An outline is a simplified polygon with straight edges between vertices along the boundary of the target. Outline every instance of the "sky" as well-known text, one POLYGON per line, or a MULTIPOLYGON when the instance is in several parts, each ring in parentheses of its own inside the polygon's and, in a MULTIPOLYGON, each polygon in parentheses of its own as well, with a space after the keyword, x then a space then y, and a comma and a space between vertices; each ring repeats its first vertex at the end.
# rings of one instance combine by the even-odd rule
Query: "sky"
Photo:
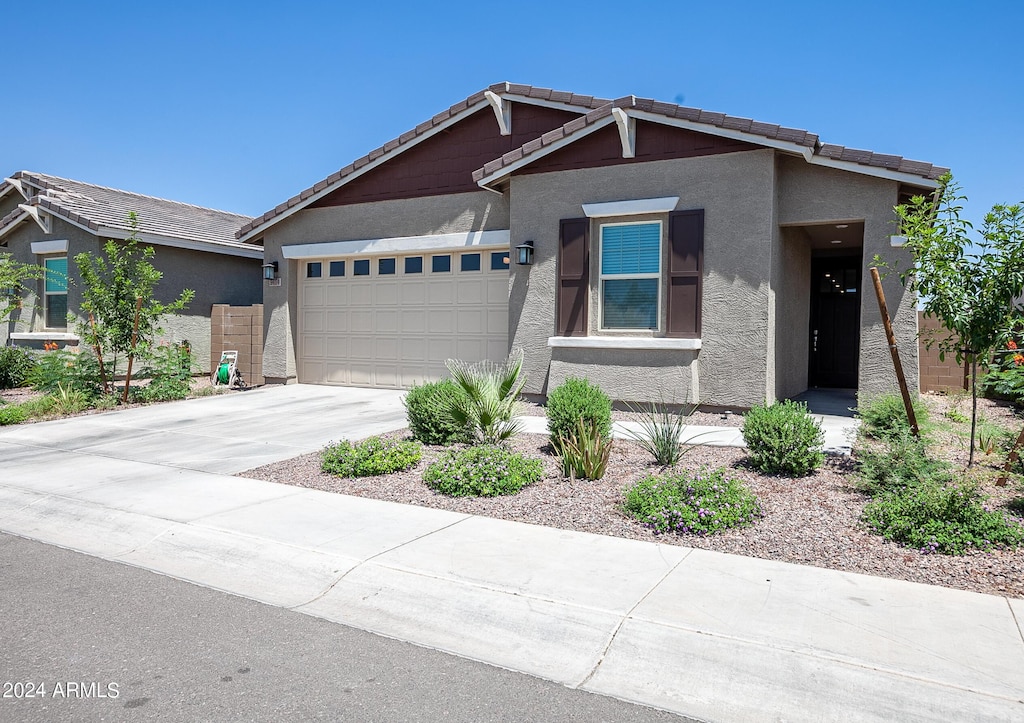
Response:
POLYGON ((610 98, 632 94, 808 130, 824 141, 949 166, 969 198, 965 214, 977 227, 992 204, 1024 202, 1024 44, 1018 35, 1024 21, 1024 2, 784 2, 571 2, 275 2, 69 2, 58 0, 6 12, 3 47, 7 69, 0 108, 7 123, 0 137, 0 177, 24 169, 250 215, 260 214, 479 89, 503 80, 610 98))

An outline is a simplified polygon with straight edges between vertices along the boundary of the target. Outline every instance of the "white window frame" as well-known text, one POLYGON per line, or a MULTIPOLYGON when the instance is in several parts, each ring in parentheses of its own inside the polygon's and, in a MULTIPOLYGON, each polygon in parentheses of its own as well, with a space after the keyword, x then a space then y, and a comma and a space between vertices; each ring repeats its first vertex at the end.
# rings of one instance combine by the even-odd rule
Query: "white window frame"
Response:
POLYGON ((642 333, 652 333, 657 334, 662 332, 663 300, 664 246, 664 222, 658 218, 657 219, 605 223, 599 224, 598 235, 598 332, 624 335, 642 333), (659 227, 658 272, 642 274, 603 274, 603 235, 605 227, 649 225, 655 224, 659 227), (618 280, 627 279, 648 279, 653 278, 658 280, 657 292, 656 326, 652 328, 605 328, 604 323, 604 282, 606 278, 618 280))
POLYGON ((47 291, 46 285, 47 262, 64 259, 67 264, 68 258, 66 254, 64 255, 56 255, 44 257, 42 261, 44 272, 42 283, 42 288, 44 300, 43 313, 43 329, 66 330, 68 326, 66 318, 67 311, 68 283, 67 274, 65 274, 65 290, 62 292, 53 292, 47 291), (50 296, 63 296, 65 299, 65 316, 64 323, 60 326, 49 326, 50 296))

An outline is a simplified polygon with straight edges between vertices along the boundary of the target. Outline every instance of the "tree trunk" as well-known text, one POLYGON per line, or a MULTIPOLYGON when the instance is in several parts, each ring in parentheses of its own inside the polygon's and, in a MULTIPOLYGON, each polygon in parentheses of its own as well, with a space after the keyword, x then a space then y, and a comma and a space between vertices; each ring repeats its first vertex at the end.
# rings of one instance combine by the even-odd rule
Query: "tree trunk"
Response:
POLYGON ((131 343, 128 359, 125 386, 121 403, 128 403, 130 385, 131 381, 132 369, 135 353, 140 312, 143 300, 140 296, 137 299, 131 343))
POLYGON ((89 313, 89 319, 93 335, 93 349, 97 357, 99 370, 103 392, 105 394, 110 393, 112 389, 105 370, 103 359, 102 350, 100 346, 93 314, 89 313))
POLYGON ((969 456, 968 467, 973 466, 976 434, 977 406, 977 370, 976 355, 972 353, 970 357, 971 371, 972 412, 971 421, 970 449, 969 456))

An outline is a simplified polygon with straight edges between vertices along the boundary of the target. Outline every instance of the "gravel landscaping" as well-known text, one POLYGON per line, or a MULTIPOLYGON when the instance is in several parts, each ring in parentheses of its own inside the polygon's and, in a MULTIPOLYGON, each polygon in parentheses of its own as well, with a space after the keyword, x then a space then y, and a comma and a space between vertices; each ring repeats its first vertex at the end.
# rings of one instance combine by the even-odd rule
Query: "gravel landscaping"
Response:
MULTIPOLYGON (((424 468, 444 450, 439 447, 424 447, 424 458, 409 471, 381 477, 343 479, 321 473, 319 454, 312 454, 246 471, 240 476, 341 493, 592 533, 692 547, 996 594, 1024 598, 1024 551, 1000 550, 957 557, 923 553, 896 545, 868 532, 858 521, 868 497, 855 489, 855 461, 847 457, 828 457, 824 466, 811 476, 794 479, 764 475, 746 467, 744 449, 695 447, 686 455, 680 467, 698 470, 702 465, 727 468, 729 475, 742 480, 759 498, 764 516, 753 525, 708 537, 657 535, 622 512, 623 492, 630 484, 658 470, 647 453, 631 442, 616 439, 607 474, 602 481, 569 481, 560 476, 557 460, 550 453, 546 436, 523 434, 510 443, 515 451, 544 459, 546 478, 513 496, 489 498, 450 498, 433 492, 421 481, 424 468)), ((990 481, 994 467, 983 455, 977 469, 992 505, 1002 506, 1024 495, 1019 486, 995 487, 990 481)), ((1009 406, 982 399, 979 404, 987 419, 1010 427, 1021 424, 1009 406)), ((966 462, 966 445, 957 434, 939 432, 952 462, 966 462)), ((969 412, 962 400, 929 395, 925 398, 936 420, 953 404, 969 412)), ((715 424, 712 414, 693 424, 715 424)), ((390 436, 408 436, 405 429, 390 436)))

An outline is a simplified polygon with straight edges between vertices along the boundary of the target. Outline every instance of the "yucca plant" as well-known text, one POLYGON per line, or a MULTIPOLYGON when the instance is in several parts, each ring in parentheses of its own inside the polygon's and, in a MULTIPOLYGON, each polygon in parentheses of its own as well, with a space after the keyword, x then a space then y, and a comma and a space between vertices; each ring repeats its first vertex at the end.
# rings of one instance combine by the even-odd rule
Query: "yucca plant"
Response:
POLYGON ((70 383, 57 382, 57 389, 51 394, 52 400, 52 410, 61 415, 75 414, 89 408, 91 400, 90 395, 80 389, 76 388, 70 383))
POLYGON ((628 407, 633 411, 642 415, 640 432, 625 428, 623 431, 654 457, 656 462, 662 466, 673 466, 691 449, 697 445, 693 442, 700 434, 684 439, 688 418, 697 407, 693 404, 681 412, 674 413, 665 405, 658 405, 651 403, 649 407, 628 407))
POLYGON ((474 443, 497 444, 510 438, 521 430, 521 424, 516 418, 518 410, 518 397, 525 383, 522 373, 523 355, 519 352, 512 355, 503 363, 485 362, 469 364, 460 360, 448 360, 446 364, 455 382, 466 394, 452 397, 449 402, 450 415, 458 427, 468 429, 474 443))
POLYGON ((578 479, 600 480, 606 472, 612 447, 612 437, 603 435, 600 424, 579 419, 575 429, 559 437, 558 453, 561 461, 562 474, 573 480, 578 479))

